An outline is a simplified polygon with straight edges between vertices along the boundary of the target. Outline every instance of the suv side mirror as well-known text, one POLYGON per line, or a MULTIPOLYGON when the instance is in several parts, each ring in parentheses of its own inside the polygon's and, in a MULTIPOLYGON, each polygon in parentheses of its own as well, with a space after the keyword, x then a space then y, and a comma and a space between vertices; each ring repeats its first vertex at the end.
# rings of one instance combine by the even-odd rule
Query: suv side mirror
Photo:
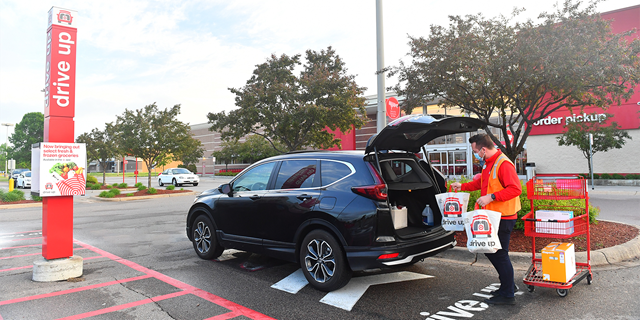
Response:
POLYGON ((232 192, 231 185, 229 184, 223 184, 218 187, 218 189, 221 193, 226 194, 231 197, 232 196, 232 192))

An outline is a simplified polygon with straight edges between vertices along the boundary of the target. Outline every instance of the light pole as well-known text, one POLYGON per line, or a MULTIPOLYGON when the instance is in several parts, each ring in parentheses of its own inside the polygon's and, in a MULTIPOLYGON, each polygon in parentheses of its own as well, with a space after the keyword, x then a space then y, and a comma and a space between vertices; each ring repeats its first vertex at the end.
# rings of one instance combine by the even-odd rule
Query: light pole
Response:
POLYGON ((4 176, 5 178, 8 170, 8 129, 10 126, 14 126, 14 124, 8 123, 3 123, 0 125, 5 126, 6 126, 6 134, 5 153, 5 165, 4 176))

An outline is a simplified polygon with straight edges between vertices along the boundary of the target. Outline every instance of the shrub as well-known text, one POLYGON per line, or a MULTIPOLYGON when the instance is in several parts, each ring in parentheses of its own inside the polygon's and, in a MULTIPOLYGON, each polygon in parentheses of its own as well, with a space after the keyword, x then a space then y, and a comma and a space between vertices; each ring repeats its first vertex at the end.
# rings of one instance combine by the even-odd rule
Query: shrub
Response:
POLYGON ((582 177, 586 179, 589 179, 590 178, 589 174, 579 174, 578 176, 582 177))
POLYGON ((140 191, 147 189, 147 187, 141 184, 137 186, 137 190, 140 191))
POLYGON ((32 200, 40 202, 42 201, 42 197, 36 196, 37 195, 32 195, 31 198, 32 200))
POLYGON ((631 180, 636 179, 640 179, 640 174, 629 174, 625 176, 626 179, 630 179, 631 180))
POLYGON ((98 181, 96 177, 89 175, 87 175, 86 181, 87 183, 96 184, 98 183, 98 181))
POLYGON ((91 186, 91 190, 97 190, 101 189, 102 186, 99 184, 94 184, 91 186))
POLYGON ((141 187, 139 186, 144 186, 142 182, 137 182, 134 186, 137 188, 141 187))
POLYGON ((156 189, 152 187, 153 188, 149 188, 147 191, 148 194, 156 194, 157 192, 157 190, 156 189))
POLYGON ((121 193, 119 189, 115 188, 113 188, 108 191, 109 192, 115 195, 119 195, 121 193))
POLYGON ((107 198, 111 198, 115 197, 115 194, 110 192, 111 191, 103 191, 97 196, 100 197, 107 198))
POLYGON ((126 183, 122 183, 118 184, 118 187, 121 188, 127 188, 128 186, 128 184, 126 183))
POLYGON ((91 187, 95 184, 88 182, 86 184, 86 189, 91 189, 91 187))
POLYGON ((610 175, 606 173, 602 173, 604 174, 600 175, 600 179, 611 179, 611 175, 610 175))
POLYGON ((617 174, 613 174, 612 177, 614 179, 624 179, 624 176, 621 175, 616 173, 617 174))
POLYGON ((595 179, 600 179, 600 175, 599 174, 595 174, 594 172, 593 177, 595 179))
POLYGON ((182 191, 185 189, 183 188, 179 189, 182 191))
POLYGON ((215 174, 217 176, 235 176, 239 173, 237 172, 220 172, 215 174))
POLYGON ((129 193, 124 196, 128 197, 133 196, 135 195, 133 193, 129 193))
POLYGON ((166 190, 174 190, 175 188, 176 187, 172 185, 168 185, 166 188, 166 190))
POLYGON ((0 200, 3 202, 13 202, 17 201, 26 200, 24 196, 24 192, 17 190, 14 189, 13 191, 5 193, 6 192, 0 192, 0 200))

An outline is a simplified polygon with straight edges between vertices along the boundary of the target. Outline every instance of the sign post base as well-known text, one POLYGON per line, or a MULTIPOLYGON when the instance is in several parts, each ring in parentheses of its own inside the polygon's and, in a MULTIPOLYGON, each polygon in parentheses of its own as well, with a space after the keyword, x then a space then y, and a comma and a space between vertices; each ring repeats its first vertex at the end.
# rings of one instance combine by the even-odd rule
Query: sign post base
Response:
POLYGON ((32 280, 38 282, 50 282, 70 279, 82 276, 83 272, 83 258, 74 254, 73 257, 49 260, 44 258, 34 261, 32 280))

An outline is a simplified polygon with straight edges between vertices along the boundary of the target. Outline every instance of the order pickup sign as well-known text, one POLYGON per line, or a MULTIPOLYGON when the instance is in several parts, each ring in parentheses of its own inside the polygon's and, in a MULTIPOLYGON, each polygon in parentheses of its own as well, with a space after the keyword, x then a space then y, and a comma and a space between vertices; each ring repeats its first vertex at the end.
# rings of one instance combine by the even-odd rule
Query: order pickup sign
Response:
POLYGON ((86 145, 83 143, 63 143, 41 142, 32 146, 32 186, 31 193, 42 197, 61 196, 84 195, 86 184, 86 145))

